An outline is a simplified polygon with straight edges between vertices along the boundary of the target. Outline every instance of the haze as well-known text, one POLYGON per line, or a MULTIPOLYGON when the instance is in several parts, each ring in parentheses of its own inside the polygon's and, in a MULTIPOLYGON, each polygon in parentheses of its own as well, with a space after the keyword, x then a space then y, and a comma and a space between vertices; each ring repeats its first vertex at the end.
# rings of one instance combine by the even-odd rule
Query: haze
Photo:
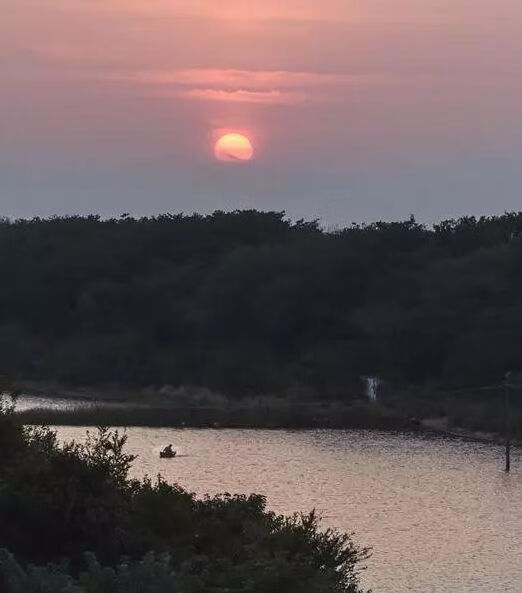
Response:
POLYGON ((126 212, 138 215, 168 211, 207 212, 217 209, 252 208, 286 210, 291 217, 320 218, 329 226, 355 221, 403 218, 413 214, 426 223, 464 214, 490 214, 519 209, 522 177, 522 5, 519 0, 338 0, 245 1, 177 0, 1 0, 0 50, 0 214, 12 217, 96 212, 108 217, 126 212), (255 146, 255 160, 239 167, 216 161, 212 150, 216 130, 245 131, 255 146))

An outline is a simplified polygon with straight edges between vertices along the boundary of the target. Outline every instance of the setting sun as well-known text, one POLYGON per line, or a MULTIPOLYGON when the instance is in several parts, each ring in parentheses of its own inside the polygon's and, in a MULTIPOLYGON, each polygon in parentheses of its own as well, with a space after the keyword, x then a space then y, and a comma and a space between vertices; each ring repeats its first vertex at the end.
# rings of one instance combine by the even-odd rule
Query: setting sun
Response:
POLYGON ((251 141, 244 135, 237 133, 227 133, 219 138, 216 143, 214 149, 214 153, 217 160, 228 162, 241 162, 250 161, 253 156, 253 147, 251 141))

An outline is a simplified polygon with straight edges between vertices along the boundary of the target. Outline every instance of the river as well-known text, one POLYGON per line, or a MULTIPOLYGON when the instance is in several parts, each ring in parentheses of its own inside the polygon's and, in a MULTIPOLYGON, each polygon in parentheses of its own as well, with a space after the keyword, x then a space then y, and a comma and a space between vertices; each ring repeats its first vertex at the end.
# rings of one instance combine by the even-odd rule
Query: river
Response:
MULTIPOLYGON (((520 593, 522 589, 522 453, 515 449, 512 462, 514 471, 509 475, 502 472, 502 447, 454 440, 364 431, 333 431, 329 430, 295 431, 129 428, 128 450, 138 455, 132 471, 135 476, 162 474, 167 481, 176 482, 199 495, 218 493, 260 493, 266 495, 269 508, 280 513, 317 509, 322 515, 325 526, 355 533, 356 542, 373 547, 373 555, 363 576, 363 584, 378 593, 520 593), (180 454, 175 460, 159 459, 159 449, 171 442, 180 454)), ((61 439, 82 439, 86 429, 62 427, 57 430, 61 439)))

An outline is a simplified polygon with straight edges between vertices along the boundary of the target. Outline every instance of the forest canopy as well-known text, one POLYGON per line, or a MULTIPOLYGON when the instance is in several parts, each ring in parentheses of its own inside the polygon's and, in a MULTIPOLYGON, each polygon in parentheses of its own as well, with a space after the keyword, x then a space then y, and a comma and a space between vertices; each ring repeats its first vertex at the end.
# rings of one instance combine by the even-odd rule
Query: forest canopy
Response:
POLYGON ((396 385, 434 384, 451 388, 499 382, 507 370, 522 368, 522 213, 444 221, 429 228, 415 221, 381 222, 326 231, 315 221, 289 221, 283 212, 252 211, 198 215, 168 214, 139 220, 128 216, 106 220, 96 216, 0 221, 0 365, 0 373, 16 379, 50 380, 73 385, 117 384, 123 386, 200 385, 235 396, 270 393, 284 395, 299 387, 323 398, 351 398, 360 388, 360 376, 376 375, 396 385))

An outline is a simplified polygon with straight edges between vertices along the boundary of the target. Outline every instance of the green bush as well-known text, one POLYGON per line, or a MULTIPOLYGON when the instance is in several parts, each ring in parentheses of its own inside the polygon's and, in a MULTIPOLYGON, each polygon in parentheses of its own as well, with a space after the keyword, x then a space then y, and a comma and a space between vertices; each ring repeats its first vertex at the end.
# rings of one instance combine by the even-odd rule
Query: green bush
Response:
POLYGON ((0 590, 10 593, 97 593, 182 591, 186 592, 299 593, 359 593, 358 570, 369 551, 357 547, 349 536, 331 530, 321 531, 316 513, 286 517, 267 511, 265 497, 258 495, 223 495, 201 499, 177 486, 160 479, 129 480, 128 471, 134 458, 125 453, 126 436, 103 428, 88 438, 85 444, 71 443, 60 445, 54 432, 44 428, 30 429, 17 427, 13 415, 2 413, 0 423, 20 436, 2 450, 3 463, 0 475, 0 548, 5 548, 0 560, 0 590))
POLYGON ((115 568, 101 566, 92 554, 86 554, 86 570, 76 577, 71 575, 66 565, 52 565, 24 568, 5 550, 0 550, 0 572, 3 576, 3 593, 175 593, 179 592, 189 593, 195 589, 176 574, 168 554, 158 558, 151 552, 141 562, 121 563, 115 568))

